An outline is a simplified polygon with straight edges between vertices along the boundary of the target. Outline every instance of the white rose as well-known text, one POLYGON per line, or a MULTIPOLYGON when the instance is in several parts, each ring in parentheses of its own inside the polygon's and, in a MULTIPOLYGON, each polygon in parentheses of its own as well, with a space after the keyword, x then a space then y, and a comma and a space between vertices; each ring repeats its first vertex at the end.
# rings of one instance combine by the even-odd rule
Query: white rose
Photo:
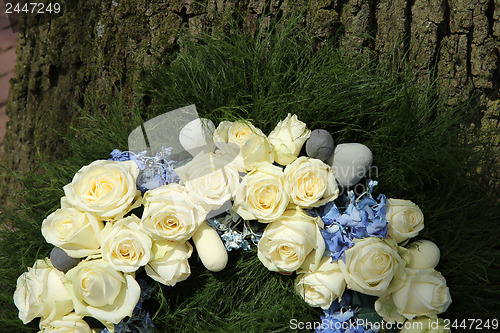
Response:
POLYGON ((186 280, 190 275, 191 272, 188 260, 192 253, 193 249, 192 245, 188 242, 173 242, 163 240, 165 241, 155 241, 153 244, 153 252, 154 258, 145 268, 148 275, 155 280, 166 285, 173 286, 178 282, 186 280))
POLYGON ((92 333, 92 331, 88 324, 84 321, 82 316, 76 315, 75 313, 71 313, 63 317, 52 321, 40 321, 40 329, 39 333, 92 333))
POLYGON ((233 210, 246 220, 258 219, 261 223, 268 223, 279 218, 288 206, 289 202, 289 197, 285 188, 285 184, 284 175, 282 169, 269 163, 263 164, 246 175, 238 186, 235 193, 233 210))
POLYGON ((148 191, 144 194, 145 206, 141 222, 143 227, 150 235, 155 240, 167 239, 173 241, 186 241, 193 235, 196 230, 204 221, 207 212, 199 205, 194 202, 189 196, 184 186, 175 183, 171 183, 148 191))
POLYGON ((240 152, 247 170, 251 169, 261 162, 268 162, 272 163, 274 160, 274 151, 266 136, 264 135, 262 131, 251 124, 237 121, 235 122, 222 121, 215 131, 213 136, 215 144, 219 147, 225 143, 234 144, 240 147, 240 152))
POLYGON ((100 235, 104 225, 102 221, 98 220, 96 216, 87 212, 83 212, 73 208, 61 208, 52 213, 43 221, 41 231, 47 242, 63 249, 70 256, 76 258, 82 258, 94 254, 99 253, 100 245, 100 235))
POLYGON ((307 129, 306 124, 298 120, 297 115, 294 114, 293 116, 289 113, 285 119, 280 121, 275 128, 269 135, 268 138, 274 149, 275 153, 274 161, 281 165, 287 165, 296 160, 305 141, 309 138, 311 131, 307 129))
POLYGON ((65 288, 63 283, 64 273, 54 268, 49 259, 37 260, 32 268, 28 268, 28 272, 23 273, 18 279, 16 289, 14 293, 14 302, 19 311, 19 317, 25 325, 36 317, 51 320, 57 317, 61 317, 73 311, 73 304, 70 296, 65 288))
POLYGON ((424 228, 424 217, 422 212, 418 206, 411 201, 398 199, 387 199, 386 218, 388 222, 388 235, 400 243, 410 238, 417 236, 420 231, 424 228))
POLYGON ((135 162, 131 161, 120 162, 116 161, 112 161, 98 160, 80 169, 75 175, 71 183, 63 187, 68 202, 74 207, 84 211, 93 213, 105 220, 119 219, 125 215, 130 209, 134 200, 140 196, 140 192, 136 187, 136 180, 139 173, 139 169, 135 162))
POLYGON ((72 297, 75 308, 75 313, 82 316, 91 316, 105 323, 107 322, 117 324, 124 318, 131 315, 140 297, 140 287, 132 275, 119 272, 113 269, 109 263, 104 260, 100 260, 83 261, 66 273, 67 283, 67 288, 72 297))
POLYGON ((422 318, 418 318, 411 320, 406 321, 403 327, 399 333, 449 333, 452 331, 448 328, 446 328, 446 323, 442 318, 434 319, 427 318, 422 316, 422 318))
POLYGON ((437 314, 445 312, 451 303, 451 296, 444 277, 437 271, 433 269, 406 269, 406 274, 400 282, 398 283, 400 287, 392 293, 393 301, 399 313, 409 319, 419 316, 425 316, 435 318, 437 314))
POLYGON ((124 272, 134 272, 140 267, 146 265, 149 261, 151 257, 151 251, 152 243, 151 239, 143 230, 140 226, 141 221, 135 214, 113 223, 108 222, 102 233, 102 258, 111 264, 114 269, 124 272))
POLYGON ((341 270, 347 283, 348 288, 368 295, 381 296, 386 293, 391 282, 394 277, 398 277, 404 274, 404 270, 406 263, 401 257, 398 251, 400 248, 395 245, 392 246, 386 241, 376 237, 368 237, 363 239, 355 240, 355 245, 346 251, 343 258, 338 261, 341 270))
POLYGON ((320 307, 323 309, 328 309, 334 300, 341 297, 345 291, 346 283, 337 262, 331 262, 331 258, 323 256, 317 269, 312 272, 299 270, 298 273, 300 273, 295 280, 295 290, 301 295, 305 302, 314 307, 320 307))
POLYGON ((380 297, 375 301, 374 306, 375 311, 382 317, 384 321, 395 324, 397 322, 402 323, 407 319, 399 313, 394 303, 392 298, 392 294, 387 294, 380 297))
POLYGON ((287 193, 289 193, 291 200, 297 205, 305 208, 318 207, 338 197, 339 191, 335 178, 332 171, 331 167, 319 160, 305 157, 300 157, 285 167, 284 173, 286 182, 285 183, 287 193))
POLYGON ((266 228, 258 245, 258 258, 269 270, 287 273, 293 272, 302 266, 307 256, 311 256, 307 261, 313 263, 309 265, 308 269, 315 270, 318 266, 325 250, 325 243, 321 235, 318 223, 323 224, 319 217, 313 218, 297 207, 296 209, 291 209, 284 212, 279 219, 269 224, 266 228))
POLYGON ((207 211, 219 209, 225 203, 231 199, 236 187, 239 183, 239 176, 238 171, 231 162, 222 155, 217 155, 210 153, 199 153, 187 164, 175 170, 175 171, 185 185, 189 195, 207 211))

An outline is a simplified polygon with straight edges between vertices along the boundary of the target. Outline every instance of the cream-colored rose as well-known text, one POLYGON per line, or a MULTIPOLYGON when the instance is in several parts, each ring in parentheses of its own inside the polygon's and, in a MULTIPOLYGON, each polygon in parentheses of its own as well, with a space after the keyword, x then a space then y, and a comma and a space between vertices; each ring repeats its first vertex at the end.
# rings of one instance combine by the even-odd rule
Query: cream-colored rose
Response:
POLYGON ((318 266, 325 250, 325 243, 321 235, 319 227, 323 225, 320 217, 314 218, 308 215, 298 207, 295 209, 286 210, 279 219, 269 224, 266 228, 258 245, 258 257, 263 264, 271 271, 286 272, 290 273, 295 271, 301 267, 305 261, 306 257, 311 256, 308 260, 310 263, 306 269, 315 270, 318 266))
POLYGON ((246 220, 258 219, 261 223, 269 223, 279 218, 288 206, 289 202, 289 197, 285 187, 284 175, 282 169, 269 163, 263 164, 246 175, 236 189, 233 210, 246 220))
POLYGON ((237 121, 235 122, 222 121, 215 131, 213 136, 216 146, 224 145, 225 143, 234 144, 240 147, 240 153, 244 162, 246 169, 249 170, 256 166, 259 163, 264 162, 268 162, 272 163, 274 160, 274 151, 267 138, 260 129, 257 128, 250 123, 237 121))
POLYGON ((331 167, 319 160, 305 157, 300 157, 285 167, 284 173, 285 177, 285 187, 290 196, 290 199, 297 205, 305 208, 318 207, 332 201, 338 197, 339 191, 335 178, 332 171, 331 167))
POLYGON ((437 314, 445 312, 451 303, 451 296, 444 277, 437 271, 433 269, 406 269, 406 273, 402 280, 398 282, 399 288, 392 293, 393 301, 399 313, 408 319, 412 319, 418 316, 425 316, 435 318, 437 314))
POLYGON ((102 233, 102 258, 111 264, 114 269, 124 272, 134 272, 140 267, 146 265, 150 260, 152 243, 151 239, 142 228, 140 225, 141 220, 133 214, 114 223, 108 222, 102 233))
POLYGON ((40 329, 39 333, 92 333, 92 331, 88 324, 83 320, 83 317, 78 315, 74 313, 70 313, 70 314, 52 321, 40 321, 40 329))
POLYGON ((355 240, 355 245, 346 251, 343 258, 338 261, 341 270, 347 283, 348 288, 368 295, 381 296, 386 293, 391 282, 394 277, 398 277, 404 274, 404 270, 406 263, 398 252, 399 248, 396 244, 392 244, 382 239, 375 237, 368 237, 363 239, 355 240))
POLYGON ((387 199, 386 218, 388 222, 388 235, 400 243, 410 238, 417 236, 420 231, 424 228, 424 217, 422 212, 418 206, 411 201, 398 199, 387 199))
POLYGON ((232 162, 223 155, 210 153, 199 153, 187 164, 175 170, 185 186, 187 191, 193 200, 202 205, 204 209, 208 211, 218 209, 225 203, 231 200, 236 187, 239 183, 239 176, 238 171, 232 162))
POLYGON ((68 202, 74 207, 81 210, 95 214, 105 220, 109 220, 118 219, 122 217, 130 210, 135 199, 140 196, 140 192, 136 187, 136 179, 139 173, 139 169, 135 162, 131 161, 117 162, 119 161, 112 161, 98 160, 80 169, 75 175, 71 183, 63 187, 68 202))
POLYGON ((306 124, 298 120, 297 115, 294 114, 293 116, 289 113, 285 119, 280 121, 275 128, 269 135, 268 138, 274 149, 275 153, 274 161, 281 165, 287 165, 296 160, 305 141, 309 138, 311 131, 306 126, 306 124))
POLYGON ((19 310, 19 317, 25 325, 36 317, 40 317, 45 320, 53 320, 54 318, 61 317, 73 311, 73 304, 71 298, 63 284, 64 274, 53 266, 48 258, 44 260, 37 260, 32 268, 28 268, 28 272, 23 273, 18 279, 16 289, 13 296, 15 305, 19 310))
POLYGON ((82 258, 94 254, 99 253, 101 232, 104 227, 103 222, 97 219, 95 215, 87 212, 83 212, 73 208, 61 208, 52 213, 43 221, 41 231, 47 242, 63 249, 70 256, 76 258, 82 258))
POLYGON ((311 272, 304 270, 297 271, 299 274, 295 281, 295 290, 301 295, 305 302, 314 307, 320 307, 323 309, 328 309, 334 300, 342 297, 345 290, 346 284, 345 280, 341 272, 337 262, 332 262, 330 257, 322 256, 319 266, 315 271, 311 272))
POLYGON ((399 313, 392 299, 392 294, 387 294, 380 297, 375 301, 374 306, 375 311, 382 317, 384 321, 388 322, 393 324, 397 322, 401 323, 405 322, 406 318, 399 313))
POLYGON ((219 143, 227 143, 228 141, 228 137, 229 131, 231 127, 233 124, 233 122, 227 121, 221 121, 215 130, 213 134, 213 140, 216 144, 219 143))
POLYGON ((184 186, 175 183, 171 183, 148 191, 144 194, 145 206, 141 222, 143 227, 154 240, 158 240, 165 239, 173 241, 186 241, 193 235, 196 230, 204 221, 207 212, 199 205, 194 202, 189 196, 184 186))
POLYGON ((193 248, 189 242, 173 242, 164 240, 162 241, 155 241, 153 244, 153 260, 149 262, 145 268, 148 275, 155 280, 166 285, 173 286, 178 282, 186 280, 190 276, 191 270, 187 259, 192 255, 193 248))
POLYGON ((445 321, 441 318, 436 319, 432 319, 425 317, 421 317, 423 318, 418 318, 411 320, 406 321, 403 327, 399 333, 450 333, 451 329, 447 328, 445 321))
POLYGON ((132 275, 119 272, 112 268, 110 264, 104 260, 100 260, 83 261, 66 273, 67 282, 66 286, 72 298, 75 309, 75 313, 82 316, 91 316, 105 323, 107 322, 117 324, 124 318, 131 315, 140 297, 140 287, 132 275))

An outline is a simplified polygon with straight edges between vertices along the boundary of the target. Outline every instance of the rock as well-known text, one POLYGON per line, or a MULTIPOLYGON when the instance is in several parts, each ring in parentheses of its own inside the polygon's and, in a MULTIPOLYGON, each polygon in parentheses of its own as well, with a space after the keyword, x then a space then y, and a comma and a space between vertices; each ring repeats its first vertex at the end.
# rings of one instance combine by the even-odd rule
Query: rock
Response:
POLYGON ((311 132, 309 139, 306 142, 306 152, 308 156, 314 158, 322 160, 324 162, 332 155, 334 147, 334 141, 332 135, 327 131, 323 129, 316 129, 311 132))
POLYGON ((213 140, 213 132, 215 131, 215 127, 214 123, 210 120, 204 118, 200 118, 192 121, 187 124, 183 127, 179 133, 179 141, 184 149, 190 153, 194 158, 197 154, 202 151, 208 152, 210 151, 214 151, 215 147, 213 140))
POLYGON ((217 232, 204 221, 192 237, 193 242, 197 250, 199 257, 206 268, 211 271, 216 272, 223 270, 226 266, 228 261, 228 255, 225 246, 217 232))
POLYGON ((373 157, 372 153, 368 147, 362 144, 356 143, 344 143, 336 146, 331 157, 325 162, 331 166, 335 177, 339 185, 346 187, 353 186, 362 178, 363 178, 370 168, 373 161, 373 157))
POLYGON ((79 259, 70 257, 64 250, 58 247, 54 247, 51 252, 50 255, 50 259, 54 267, 59 270, 65 273, 78 264, 80 260, 79 259))
POLYGON ((420 240, 413 242, 407 247, 412 257, 410 262, 407 266, 408 268, 419 269, 432 269, 436 267, 439 262, 440 258, 440 251, 437 245, 432 242, 428 240, 420 240))

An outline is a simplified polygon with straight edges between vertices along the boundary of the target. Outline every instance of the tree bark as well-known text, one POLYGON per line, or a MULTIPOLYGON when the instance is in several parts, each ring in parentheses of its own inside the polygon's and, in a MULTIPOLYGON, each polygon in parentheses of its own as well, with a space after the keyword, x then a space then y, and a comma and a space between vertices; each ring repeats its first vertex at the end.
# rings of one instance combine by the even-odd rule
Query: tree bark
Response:
POLYGON ((179 49, 178 36, 184 29, 194 34, 213 29, 221 29, 237 10, 245 13, 247 23, 257 22, 258 18, 264 17, 263 24, 273 17, 303 10, 304 24, 321 38, 337 32, 341 27, 343 43, 355 52, 370 52, 383 65, 393 58, 406 53, 416 73, 426 73, 435 67, 441 95, 451 105, 459 103, 476 93, 483 112, 479 125, 489 128, 498 128, 500 116, 499 88, 500 66, 500 0, 315 0, 311 1, 263 0, 207 0, 203 1, 183 0, 109 0, 65 1, 62 14, 53 16, 51 20, 32 15, 21 18, 18 49, 18 62, 12 83, 7 112, 10 119, 3 147, 3 163, 13 170, 25 169, 33 162, 37 149, 44 155, 59 157, 65 152, 59 134, 65 132, 78 112, 75 106, 83 104, 81 92, 86 93, 90 87, 99 86, 102 77, 108 77, 119 85, 126 96, 136 96, 134 85, 139 69, 145 65, 165 62, 179 49))

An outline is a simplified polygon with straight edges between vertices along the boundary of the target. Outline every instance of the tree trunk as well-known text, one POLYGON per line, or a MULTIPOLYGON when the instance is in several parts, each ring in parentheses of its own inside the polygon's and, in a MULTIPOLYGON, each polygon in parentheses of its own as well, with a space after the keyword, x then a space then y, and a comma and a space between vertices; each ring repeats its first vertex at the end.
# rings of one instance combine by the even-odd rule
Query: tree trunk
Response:
POLYGON ((487 127, 497 127, 500 115, 499 89, 500 65, 500 2, 496 0, 318 0, 311 1, 219 0, 194 1, 190 0, 116 0, 110 1, 88 0, 84 1, 65 1, 62 13, 48 20, 41 16, 29 15, 21 19, 18 49, 18 62, 12 84, 7 111, 10 120, 3 148, 3 162, 13 170, 26 169, 33 161, 37 148, 42 154, 59 157, 64 151, 59 133, 64 133, 77 114, 76 105, 83 104, 81 92, 86 93, 90 86, 99 85, 103 76, 109 77, 120 86, 125 96, 136 96, 134 83, 137 79, 137 70, 147 64, 163 63, 179 49, 178 36, 185 29, 194 34, 223 27, 231 15, 237 11, 245 13, 247 22, 251 23, 262 17, 283 16, 304 9, 304 24, 321 38, 342 29, 344 44, 354 51, 371 52, 382 65, 400 54, 407 54, 416 72, 425 73, 435 68, 441 94, 451 104, 460 103, 476 93, 483 112, 480 125, 487 127))

